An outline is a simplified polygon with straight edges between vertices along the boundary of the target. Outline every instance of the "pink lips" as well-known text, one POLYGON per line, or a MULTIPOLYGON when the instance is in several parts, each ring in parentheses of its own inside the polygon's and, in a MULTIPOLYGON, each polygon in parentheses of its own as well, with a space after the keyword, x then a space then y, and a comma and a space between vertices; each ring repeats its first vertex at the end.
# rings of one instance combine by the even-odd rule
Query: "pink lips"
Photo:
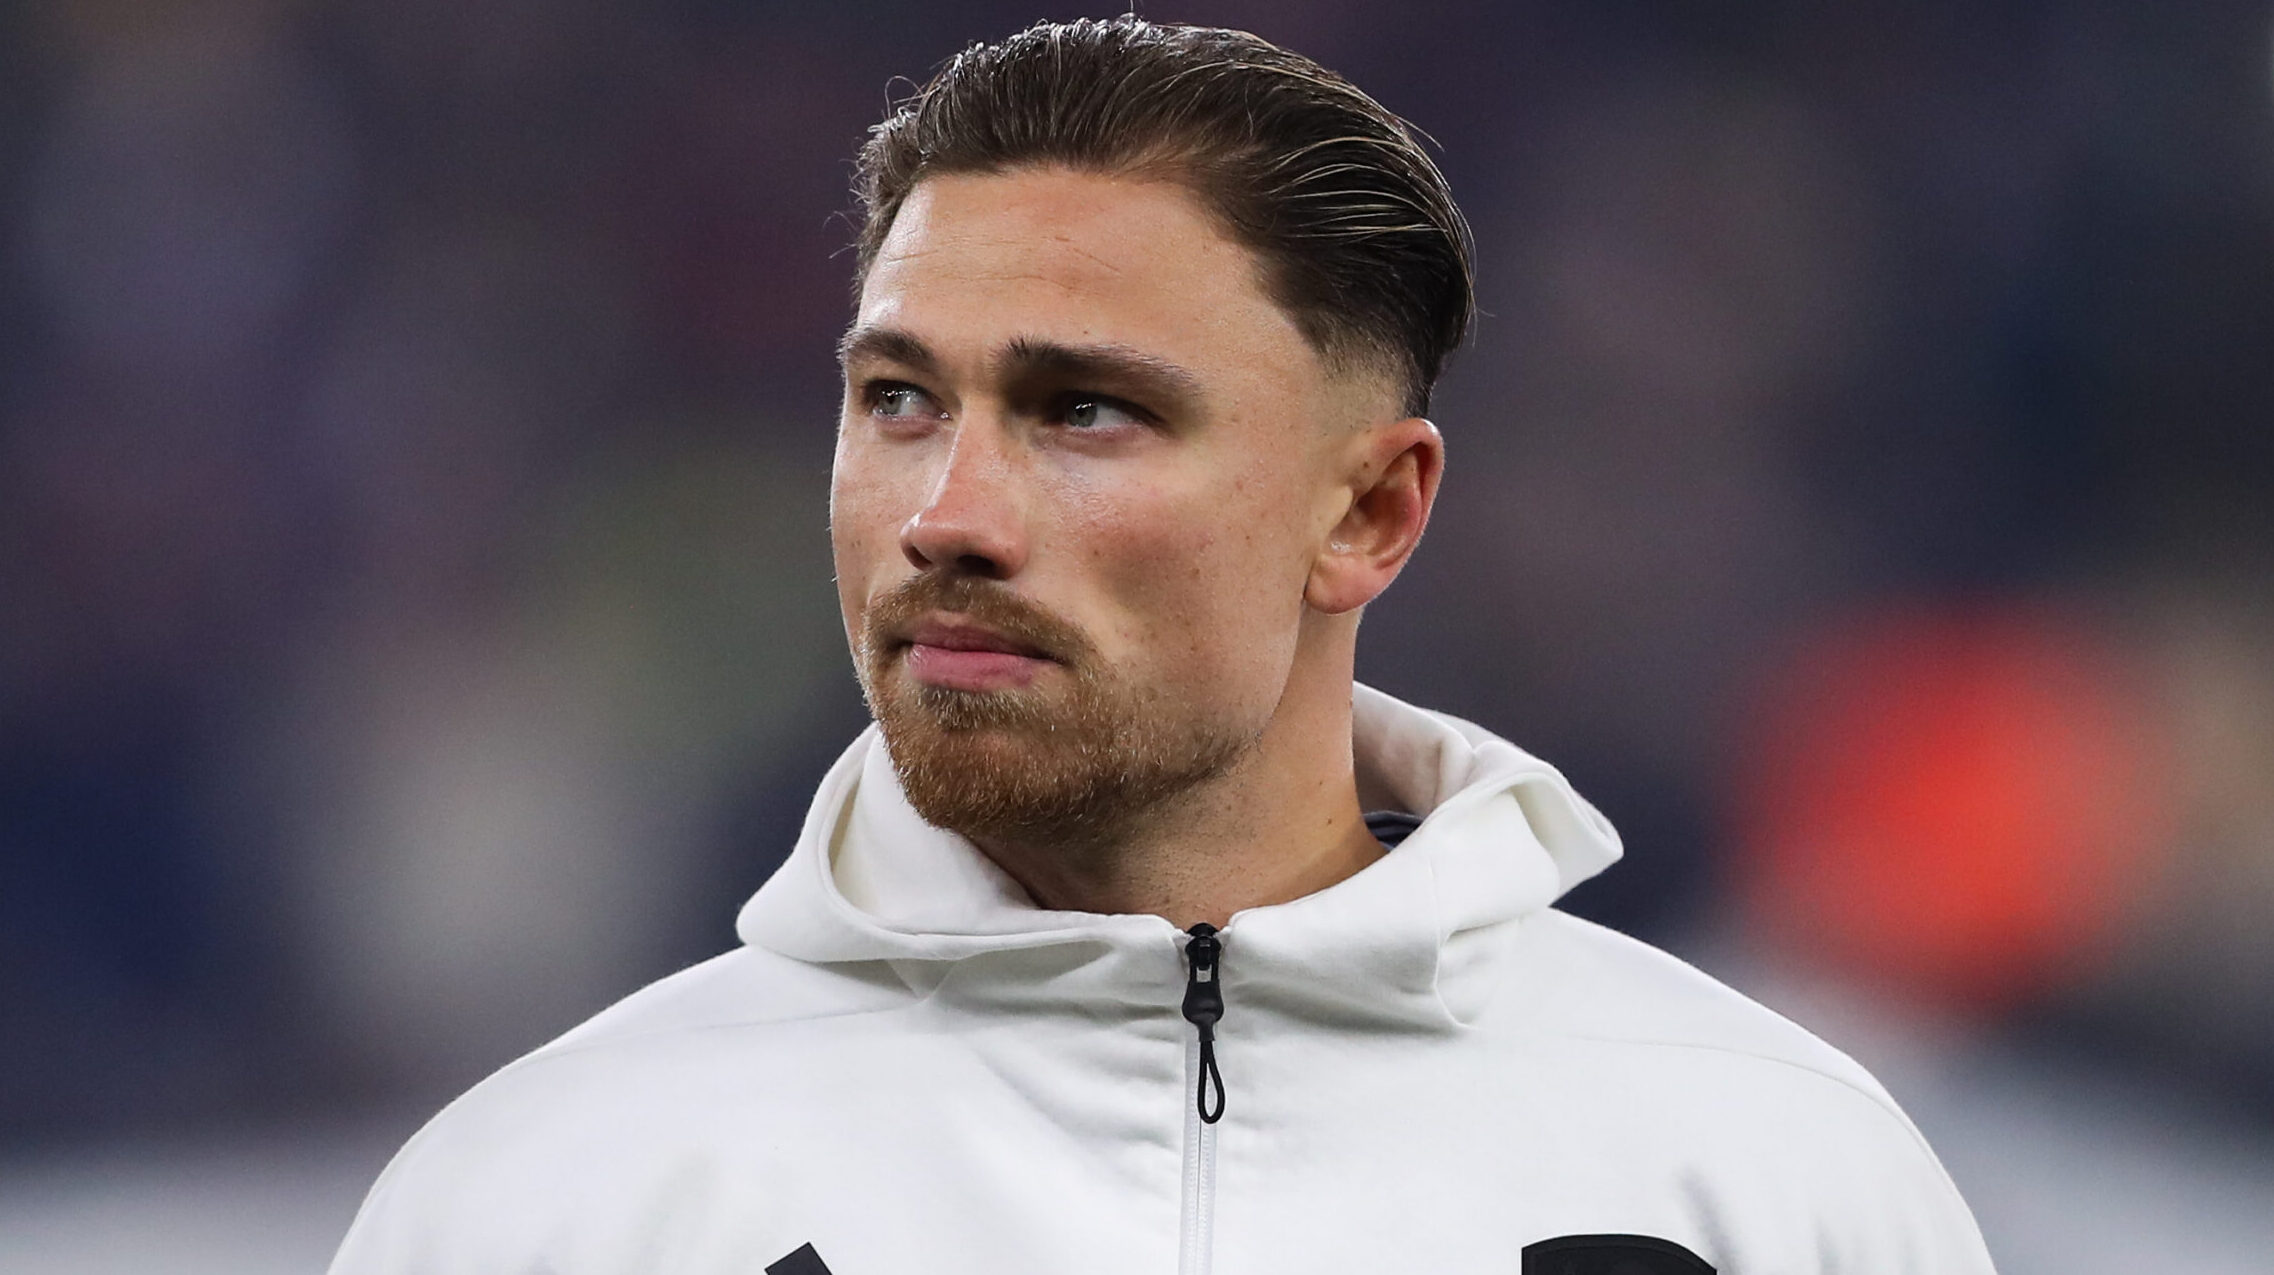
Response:
POLYGON ((1035 649, 986 628, 940 614, 920 623, 907 636, 906 662, 910 675, 923 684, 963 691, 985 691, 1020 688, 1029 684, 1052 661, 1035 649))

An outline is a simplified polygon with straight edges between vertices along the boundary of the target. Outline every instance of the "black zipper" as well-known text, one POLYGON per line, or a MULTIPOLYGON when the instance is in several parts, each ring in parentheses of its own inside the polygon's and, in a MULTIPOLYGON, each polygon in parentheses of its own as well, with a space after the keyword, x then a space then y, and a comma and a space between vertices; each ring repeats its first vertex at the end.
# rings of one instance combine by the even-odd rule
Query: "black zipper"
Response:
POLYGON ((1222 946, 1215 927, 1204 922, 1191 926, 1185 952, 1189 963, 1188 980, 1182 1003, 1182 1015, 1198 1029, 1200 1070, 1195 1103, 1200 1118, 1205 1124, 1220 1121, 1225 1105, 1225 1090, 1215 1056, 1215 1025, 1223 1017, 1224 1006, 1219 977, 1222 946), (1214 1093, 1213 1109, 1210 1103, 1211 1087, 1214 1093))

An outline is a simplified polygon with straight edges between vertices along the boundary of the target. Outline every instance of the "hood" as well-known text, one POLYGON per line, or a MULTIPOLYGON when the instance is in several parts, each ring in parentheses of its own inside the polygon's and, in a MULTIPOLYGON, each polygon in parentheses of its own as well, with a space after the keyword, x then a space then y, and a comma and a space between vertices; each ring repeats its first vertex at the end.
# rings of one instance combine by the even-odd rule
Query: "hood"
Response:
MULTIPOLYGON (((1548 904, 1619 858, 1620 842, 1610 825, 1553 767, 1474 725, 1355 685, 1352 741, 1362 805, 1408 811, 1423 821, 1397 848, 1342 882, 1301 899, 1237 912, 1224 927, 1226 991, 1271 995, 1329 1016, 1468 1017, 1460 974, 1487 954, 1486 937, 1548 904)), ((928 824, 909 806, 873 724, 828 771, 789 859, 743 908, 736 928, 745 942, 803 962, 952 963, 983 954, 1058 948, 1089 953, 1179 948, 1184 935, 1163 917, 1043 910, 968 840, 928 824)))

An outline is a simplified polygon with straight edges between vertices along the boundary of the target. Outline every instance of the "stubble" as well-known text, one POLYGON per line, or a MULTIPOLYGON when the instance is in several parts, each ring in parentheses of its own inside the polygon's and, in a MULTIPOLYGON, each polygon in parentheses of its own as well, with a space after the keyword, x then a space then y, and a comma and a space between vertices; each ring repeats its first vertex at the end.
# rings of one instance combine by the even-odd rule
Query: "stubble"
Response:
POLYGON ((1079 856, 1104 854, 1181 797, 1229 770, 1259 740, 1261 731, 1223 720, 1180 687, 1140 684, 1107 668, 1081 628, 990 580, 931 571, 910 578, 867 608, 855 662, 871 712, 880 724, 894 768, 913 807, 929 822, 983 846, 1013 846, 1079 856), (906 671, 903 645, 891 636, 931 612, 954 612, 1046 654, 1056 665, 1028 687, 976 692, 919 684, 906 671))

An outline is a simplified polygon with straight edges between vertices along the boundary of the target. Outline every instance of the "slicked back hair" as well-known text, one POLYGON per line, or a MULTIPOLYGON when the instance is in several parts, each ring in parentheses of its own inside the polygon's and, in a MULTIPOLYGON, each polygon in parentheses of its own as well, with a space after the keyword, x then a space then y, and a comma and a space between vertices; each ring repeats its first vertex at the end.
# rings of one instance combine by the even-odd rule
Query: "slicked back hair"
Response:
POLYGON ((1038 24, 996 43, 972 45, 873 128, 857 159, 856 192, 863 210, 856 285, 866 276, 905 199, 925 176, 1053 166, 1110 174, 1155 175, 1185 184, 1257 258, 1267 291, 1332 368, 1388 371, 1401 385, 1404 410, 1418 415, 1474 312, 1470 233, 1443 176, 1404 122, 1340 76, 1314 62, 1245 32, 1119 18, 1038 24))

